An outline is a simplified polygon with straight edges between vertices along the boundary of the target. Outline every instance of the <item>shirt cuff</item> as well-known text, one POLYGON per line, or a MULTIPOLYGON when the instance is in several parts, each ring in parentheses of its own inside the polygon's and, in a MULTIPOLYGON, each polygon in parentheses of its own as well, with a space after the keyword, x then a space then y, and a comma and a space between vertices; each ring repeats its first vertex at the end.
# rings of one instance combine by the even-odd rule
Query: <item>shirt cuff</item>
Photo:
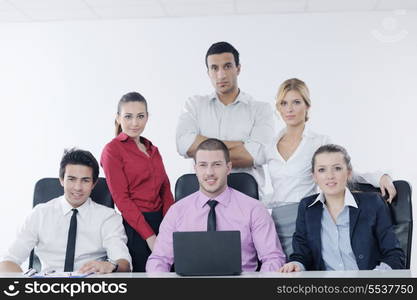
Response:
POLYGON ((297 261, 291 261, 291 263, 293 263, 299 266, 301 270, 301 271, 305 271, 306 270, 304 265, 301 263, 297 261))
POLYGON ((142 224, 144 225, 138 233, 145 241, 146 243, 146 239, 153 235, 156 235, 150 226, 146 223, 147 224, 142 224))
POLYGON ((170 272, 171 267, 167 264, 165 264, 161 262, 158 261, 160 260, 150 257, 149 256, 146 266, 146 272, 152 273, 159 272, 170 272))
POLYGON ((373 269, 375 270, 392 270, 392 268, 387 264, 383 262, 382 262, 373 269))
POLYGON ((375 171, 377 172, 367 173, 355 173, 355 181, 359 182, 360 183, 368 183, 374 186, 375 187, 379 187, 380 185, 379 183, 382 176, 386 174, 386 175, 390 175, 389 174, 388 172, 380 171, 375 171))
POLYGON ((180 155, 186 158, 190 158, 189 157, 187 154, 187 152, 191 146, 194 142, 196 138, 197 134, 195 133, 188 133, 184 134, 180 137, 177 138, 177 150, 180 155))
POLYGON ((244 142, 244 146, 245 148, 251 156, 252 157, 254 166, 262 166, 263 162, 261 161, 261 157, 260 153, 261 149, 261 145, 259 143, 251 141, 252 140, 247 140, 245 141, 244 142))

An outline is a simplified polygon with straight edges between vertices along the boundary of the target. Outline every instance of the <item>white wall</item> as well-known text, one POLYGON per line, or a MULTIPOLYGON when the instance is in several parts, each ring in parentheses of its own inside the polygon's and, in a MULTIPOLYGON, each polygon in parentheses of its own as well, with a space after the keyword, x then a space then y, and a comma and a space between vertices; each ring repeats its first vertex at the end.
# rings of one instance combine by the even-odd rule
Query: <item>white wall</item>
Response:
MULTIPOLYGON (((414 185, 417 181, 417 162, 414 151, 417 145, 414 129, 416 124, 417 16, 415 11, 400 15, 389 12, 368 13, 302 14, 222 17, 45 23, 28 23, 0 24, 0 104, 2 115, 0 119, 3 141, 0 150, 0 199, 2 203, 0 213, 0 252, 4 250, 31 207, 34 182, 42 177, 57 176, 59 161, 64 148, 74 146, 89 149, 98 159, 103 145, 113 137, 113 119, 117 102, 122 94, 137 89, 148 99, 151 116, 145 134, 160 148, 172 185, 179 175, 188 171, 190 164, 178 156, 175 147, 175 126, 184 101, 189 95, 212 92, 204 67, 204 55, 210 44, 222 40, 230 41, 241 53, 242 72, 240 76, 240 87, 258 99, 272 104, 278 85, 287 78, 298 77, 306 81, 310 88, 312 96, 311 126, 317 131, 330 135, 334 141, 345 145, 353 158, 354 165, 360 170, 389 169, 395 178, 408 180, 414 185)), ((417 258, 414 256, 413 268, 417 270, 417 258)))

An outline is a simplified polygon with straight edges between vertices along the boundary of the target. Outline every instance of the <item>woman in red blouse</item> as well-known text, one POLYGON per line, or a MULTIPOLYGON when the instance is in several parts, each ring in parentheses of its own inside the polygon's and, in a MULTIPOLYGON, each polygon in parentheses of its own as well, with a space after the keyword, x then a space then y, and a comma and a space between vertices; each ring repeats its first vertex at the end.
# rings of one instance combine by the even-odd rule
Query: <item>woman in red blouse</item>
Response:
POLYGON ((116 137, 105 146, 101 156, 101 163, 106 176, 106 180, 115 203, 122 215, 128 239, 128 247, 132 258, 133 272, 144 272, 147 259, 153 248, 162 218, 174 201, 170 188, 170 184, 158 148, 141 135, 146 125, 148 118, 147 102, 143 96, 133 91, 123 96, 119 102, 115 124, 116 128, 116 137))

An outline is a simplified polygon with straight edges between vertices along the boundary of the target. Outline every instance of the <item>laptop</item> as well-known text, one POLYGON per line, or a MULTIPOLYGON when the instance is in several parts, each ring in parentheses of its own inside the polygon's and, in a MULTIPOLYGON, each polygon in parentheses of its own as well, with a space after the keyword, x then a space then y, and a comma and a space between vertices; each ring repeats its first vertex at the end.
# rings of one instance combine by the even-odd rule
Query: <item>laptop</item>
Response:
POLYGON ((237 275, 241 273, 241 243, 239 231, 204 231, 200 232, 173 232, 174 265, 176 273, 183 276, 237 275))

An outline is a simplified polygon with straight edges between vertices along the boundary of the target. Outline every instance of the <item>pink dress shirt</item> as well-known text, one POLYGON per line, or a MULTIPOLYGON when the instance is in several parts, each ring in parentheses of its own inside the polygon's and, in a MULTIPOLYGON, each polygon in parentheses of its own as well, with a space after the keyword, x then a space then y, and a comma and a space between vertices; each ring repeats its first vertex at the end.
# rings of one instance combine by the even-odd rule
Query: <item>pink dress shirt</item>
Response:
MULTIPOLYGON (((262 265, 260 271, 277 271, 285 262, 285 257, 272 219, 264 205, 259 201, 227 186, 225 191, 214 199, 219 202, 216 207, 216 214, 217 230, 236 230, 241 232, 242 259, 242 271, 255 271, 258 264, 258 257, 262 265)), ((169 272, 174 261, 173 252, 173 244, 172 233, 178 231, 206 231, 209 208, 207 202, 210 198, 199 191, 179 201, 171 206, 161 224, 153 251, 147 262, 146 272, 169 272)))

